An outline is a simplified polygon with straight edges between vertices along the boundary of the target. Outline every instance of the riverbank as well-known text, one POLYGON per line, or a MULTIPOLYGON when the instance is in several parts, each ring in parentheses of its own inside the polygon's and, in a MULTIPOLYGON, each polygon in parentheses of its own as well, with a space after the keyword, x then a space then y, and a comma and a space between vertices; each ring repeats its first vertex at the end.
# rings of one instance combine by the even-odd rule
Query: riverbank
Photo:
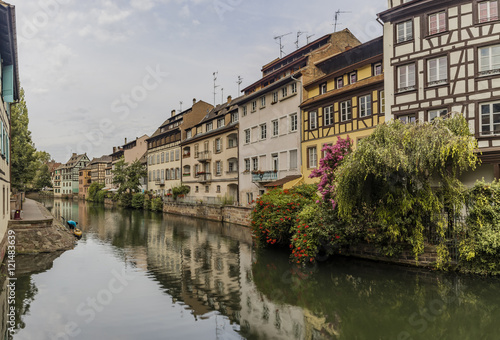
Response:
POLYGON ((58 252, 73 249, 75 242, 75 236, 59 221, 40 203, 27 198, 23 205, 23 209, 21 213, 21 220, 9 220, 8 230, 14 230, 15 238, 16 253, 21 254, 32 254, 58 252))

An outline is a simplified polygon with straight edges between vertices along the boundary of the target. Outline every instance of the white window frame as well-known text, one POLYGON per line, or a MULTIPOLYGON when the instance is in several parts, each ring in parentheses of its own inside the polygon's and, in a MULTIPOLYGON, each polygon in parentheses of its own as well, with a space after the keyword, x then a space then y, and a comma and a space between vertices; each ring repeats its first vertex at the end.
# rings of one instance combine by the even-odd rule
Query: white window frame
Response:
POLYGON ((278 91, 274 91, 276 92, 273 92, 272 97, 272 103, 277 103, 279 99, 279 96, 278 91))
POLYGON ((442 11, 434 13, 428 15, 428 33, 429 35, 433 35, 445 32, 447 31, 447 22, 446 13, 445 11, 442 11), (435 24, 435 27, 433 27, 433 24, 435 24))
POLYGON ((285 87, 284 87, 281 89, 282 93, 282 98, 284 98, 288 96, 288 90, 286 85, 285 87))
POLYGON ((264 140, 267 139, 267 125, 268 124, 264 123, 260 125, 260 140, 264 140))
POLYGON ((246 171, 250 171, 251 169, 251 163, 249 158, 245 159, 244 158, 245 170, 246 171))
POLYGON ((277 137, 279 134, 279 125, 278 120, 273 120, 272 123, 272 137, 277 137))
POLYGON ((245 137, 244 135, 245 140, 245 144, 249 144, 251 141, 251 133, 250 129, 248 129, 244 130, 245 137))
POLYGON ((323 108, 323 113, 324 121, 323 126, 328 126, 333 124, 333 105, 328 106, 323 108))
POLYGON ((408 21, 401 22, 397 24, 396 25, 396 43, 401 43, 413 40, 413 21, 411 20, 406 20, 408 21))
POLYGON ((291 93, 293 94, 297 93, 297 83, 292 83, 291 86, 291 93))
POLYGON ((481 123, 481 135, 484 136, 500 135, 500 123, 495 123, 495 118, 500 118, 500 101, 494 101, 496 102, 480 103, 481 123), (485 133, 484 129, 485 125, 483 125, 485 118, 488 120, 488 124, 489 128, 485 133), (488 107, 488 112, 483 114, 484 107, 488 107), (499 132, 495 133, 495 128, 496 126, 499 132), (498 109, 495 113, 494 109, 498 109))
POLYGON ((266 105, 266 97, 264 96, 263 95, 260 99, 260 108, 264 108, 266 105))
POLYGON ((500 44, 492 45, 478 48, 479 72, 479 76, 486 76, 500 73, 500 44))
POLYGON ((321 94, 325 94, 327 91, 327 82, 326 82, 319 84, 319 92, 320 96, 321 94))
POLYGON ((352 104, 351 100, 347 100, 339 103, 340 109, 341 121, 343 122, 348 121, 352 119, 352 104))
POLYGON ((383 68, 382 63, 376 63, 374 66, 373 72, 375 77, 376 76, 381 75, 383 72, 383 68))
POLYGON ((255 112, 257 107, 257 101, 255 100, 251 102, 251 112, 255 112))
POLYGON ((403 65, 397 67, 397 77, 398 91, 399 93, 414 90, 416 87, 416 67, 414 63, 403 65))
POLYGON ((317 148, 315 147, 311 147, 307 149, 308 155, 308 168, 312 169, 317 167, 317 148))
POLYGON ((213 123, 211 122, 207 123, 205 125, 205 132, 208 132, 212 130, 213 128, 213 123))
POLYGON ((371 116, 372 112, 372 98, 371 94, 367 94, 369 95, 361 96, 359 98, 359 116, 362 117, 366 117, 371 116))
POLYGON ((448 63, 447 56, 442 56, 436 58, 428 59, 427 62, 428 86, 434 86, 448 83, 448 63))
POLYGON ((310 111, 309 114, 309 130, 313 130, 318 128, 318 124, 317 119, 318 116, 317 111, 310 111))
POLYGON ((253 157, 252 160, 252 169, 253 171, 257 171, 259 168, 259 162, 258 157, 253 157))
POLYGON ((447 115, 448 113, 448 109, 444 108, 446 109, 442 109, 430 110, 428 112, 428 121, 431 122, 438 117, 442 117, 447 115))
POLYGON ((499 20, 498 5, 499 7, 498 0, 490 0, 488 1, 482 1, 478 2, 478 23, 482 23, 499 20), (482 17, 481 18, 482 5, 486 5, 486 9, 485 7, 486 12, 486 16, 482 17))
POLYGON ((242 107, 242 115, 244 118, 247 114, 247 107, 246 105, 242 107))
POLYGON ((223 118, 221 118, 217 120, 217 128, 221 128, 225 126, 225 119, 223 118))
POLYGON ((290 132, 294 132, 298 130, 298 118, 297 113, 293 113, 291 114, 290 115, 290 132))

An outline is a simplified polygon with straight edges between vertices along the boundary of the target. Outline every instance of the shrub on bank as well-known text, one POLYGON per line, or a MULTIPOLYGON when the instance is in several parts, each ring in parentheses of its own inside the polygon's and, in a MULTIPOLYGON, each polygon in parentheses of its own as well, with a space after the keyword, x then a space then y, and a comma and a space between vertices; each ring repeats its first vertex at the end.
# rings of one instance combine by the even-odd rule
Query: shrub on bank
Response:
POLYGON ((151 200, 151 210, 153 211, 162 212, 163 210, 163 200, 159 197, 158 197, 151 200))
POLYGON ((132 195, 131 206, 132 208, 137 209, 143 209, 145 205, 145 195, 141 193, 136 193, 132 195))

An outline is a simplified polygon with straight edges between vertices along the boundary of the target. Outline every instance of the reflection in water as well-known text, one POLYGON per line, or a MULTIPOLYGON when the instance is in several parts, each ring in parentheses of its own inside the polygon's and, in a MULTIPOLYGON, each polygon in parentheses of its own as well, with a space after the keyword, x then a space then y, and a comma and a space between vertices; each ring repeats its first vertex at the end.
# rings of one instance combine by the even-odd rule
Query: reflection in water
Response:
POLYGON ((74 339, 101 339, 106 333, 117 339, 240 339, 393 339, 409 337, 416 339, 439 338, 480 338, 489 334, 494 338, 498 333, 500 312, 499 281, 494 279, 476 279, 339 258, 315 267, 303 269, 290 264, 286 251, 253 251, 250 230, 241 227, 189 218, 138 211, 104 208, 98 205, 56 200, 44 202, 54 215, 67 217, 78 221, 85 235, 76 248, 63 254, 50 265, 35 264, 33 270, 45 270, 19 277, 17 339, 39 339, 66 338, 65 328, 74 321, 79 332, 74 339), (110 287, 117 272, 130 278, 116 294, 110 287), (98 304, 90 309, 89 301, 98 304))

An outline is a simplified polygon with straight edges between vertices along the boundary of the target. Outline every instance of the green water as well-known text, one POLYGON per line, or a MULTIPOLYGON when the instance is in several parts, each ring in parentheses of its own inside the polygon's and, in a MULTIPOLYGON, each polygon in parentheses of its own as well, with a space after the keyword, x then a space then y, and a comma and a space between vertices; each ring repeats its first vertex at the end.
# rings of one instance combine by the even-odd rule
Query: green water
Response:
MULTIPOLYGON (((305 339, 500 339, 500 280, 446 274, 343 258, 336 258, 313 267, 301 268, 289 263, 287 251, 256 251, 252 245, 250 231, 242 227, 177 216, 117 209, 105 209, 99 206, 65 201, 45 201, 46 206, 56 215, 77 220, 85 233, 75 249, 61 254, 18 257, 18 278, 16 290, 16 332, 13 339, 305 339)), ((8 334, 4 325, 3 334, 8 334)))

